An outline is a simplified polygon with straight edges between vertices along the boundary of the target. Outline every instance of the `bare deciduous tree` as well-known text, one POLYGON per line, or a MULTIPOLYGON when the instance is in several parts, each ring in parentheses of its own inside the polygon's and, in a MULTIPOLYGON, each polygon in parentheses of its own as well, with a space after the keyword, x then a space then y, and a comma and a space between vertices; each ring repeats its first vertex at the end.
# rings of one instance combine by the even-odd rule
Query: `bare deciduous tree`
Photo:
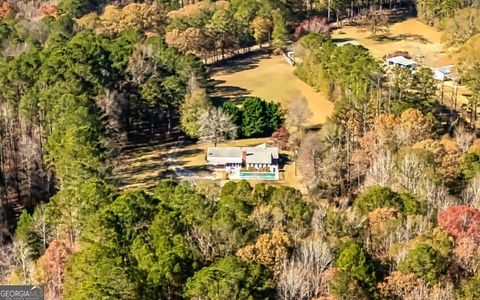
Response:
POLYGON ((442 183, 438 183, 433 180, 429 178, 426 178, 420 182, 418 194, 425 199, 431 204, 431 208, 435 208, 436 209, 441 210, 447 207, 458 203, 458 199, 457 199, 450 195, 447 188, 442 183))
POLYGON ((24 242, 20 240, 13 241, 13 256, 15 265, 20 271, 24 284, 29 284, 31 281, 31 266, 32 262, 31 255, 32 252, 29 246, 24 242))
POLYGON ((303 96, 299 95, 293 95, 291 98, 289 103, 287 107, 287 113, 286 115, 287 123, 298 131, 303 132, 304 127, 305 127, 309 120, 312 116, 312 113, 308 107, 308 103, 307 99, 303 96))
POLYGON ((449 283, 442 285, 437 285, 430 287, 426 284, 417 285, 410 293, 402 299, 409 300, 425 299, 434 300, 451 300, 455 299, 453 285, 449 283))
POLYGON ((155 73, 156 73, 157 69, 156 65, 153 59, 154 55, 154 51, 152 45, 137 45, 129 59, 127 70, 130 75, 132 80, 135 84, 140 85, 150 76, 155 73))
POLYGON ((475 138, 475 134, 464 126, 460 125, 455 128, 454 135, 454 139, 457 145, 461 148, 463 152, 466 152, 473 142, 475 138))
POLYGON ((188 238, 196 244, 201 252, 203 256, 206 261, 213 261, 213 259, 219 255, 218 244, 215 239, 211 232, 199 226, 194 225, 190 229, 188 233, 188 238))
POLYGON ((333 259, 333 256, 330 250, 330 246, 319 237, 315 236, 306 240, 300 244, 290 261, 284 263, 281 275, 280 274, 278 289, 279 296, 283 299, 309 299, 328 295, 328 290, 327 283, 324 277, 324 273, 330 265, 333 259))
POLYGON ((199 140, 204 143, 214 143, 215 147, 220 143, 228 139, 232 139, 236 138, 238 129, 231 119, 230 115, 224 113, 221 108, 212 108, 207 111, 200 117, 199 122, 199 140))
POLYGON ((391 186, 392 176, 393 160, 391 151, 386 150, 384 151, 380 151, 373 157, 372 162, 369 168, 366 173, 364 184, 365 187, 374 186, 383 186, 387 187, 391 186))
POLYGON ((12 246, 10 243, 9 245, 5 245, 0 247, 0 283, 4 284, 5 283, 6 283, 7 278, 10 273, 14 263, 13 260, 13 251, 12 246))
POLYGON ((49 242, 51 238, 51 233, 50 222, 48 219, 48 215, 47 210, 45 204, 42 203, 37 206, 32 216, 33 224, 35 232, 39 235, 42 241, 43 250, 45 251, 49 242))
POLYGON ((282 273, 281 273, 278 284, 278 292, 279 298, 286 300, 295 299, 307 299, 309 289, 307 279, 306 270, 302 269, 302 267, 293 261, 286 261, 284 264, 282 273))
POLYGON ((480 208, 480 175, 478 172, 469 182, 464 192, 463 193, 463 198, 466 203, 467 204, 474 207, 478 209, 480 208))
POLYGON ((424 162, 420 160, 417 156, 411 153, 406 153, 397 164, 397 170, 396 174, 398 184, 412 193, 415 194, 418 192, 422 178, 425 176, 425 167, 424 162))

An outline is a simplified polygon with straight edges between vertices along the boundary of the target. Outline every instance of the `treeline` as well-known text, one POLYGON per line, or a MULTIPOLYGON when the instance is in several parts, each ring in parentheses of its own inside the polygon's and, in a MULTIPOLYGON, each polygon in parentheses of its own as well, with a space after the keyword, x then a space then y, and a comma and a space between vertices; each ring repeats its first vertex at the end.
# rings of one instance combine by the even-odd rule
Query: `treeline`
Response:
POLYGON ((301 1, 284 2, 267 0, 257 1, 250 0, 246 1, 233 0, 231 1, 201 1, 178 10, 172 11, 167 15, 170 20, 166 30, 166 40, 168 44, 186 52, 190 52, 206 58, 210 56, 223 58, 226 53, 234 50, 268 42, 273 45, 275 49, 281 49, 286 46, 288 35, 287 22, 292 21, 295 15, 295 4, 300 4, 301 1))

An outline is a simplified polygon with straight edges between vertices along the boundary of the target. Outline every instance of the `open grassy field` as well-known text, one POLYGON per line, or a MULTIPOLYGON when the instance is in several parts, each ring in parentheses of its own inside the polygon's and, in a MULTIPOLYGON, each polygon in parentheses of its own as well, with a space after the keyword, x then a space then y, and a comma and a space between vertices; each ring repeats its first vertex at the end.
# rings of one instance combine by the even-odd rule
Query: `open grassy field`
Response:
POLYGON ((430 67, 435 67, 457 63, 457 55, 445 52, 442 43, 442 37, 443 33, 435 28, 427 25, 414 18, 405 20, 390 25, 390 34, 384 38, 379 40, 372 39, 370 32, 363 26, 346 26, 334 32, 332 36, 335 39, 356 40, 364 46, 369 49, 372 55, 380 59, 385 55, 397 51, 407 51, 417 60, 430 67))
MULTIPOLYGON (((118 160, 118 164, 114 170, 115 178, 123 189, 151 189, 162 179, 171 176, 175 177, 175 173, 174 169, 183 174, 182 179, 193 180, 200 182, 215 178, 215 176, 206 172, 205 157, 206 150, 209 145, 198 144, 186 141, 181 143, 172 141, 168 142, 163 142, 155 141, 155 142, 144 144, 140 146, 125 150, 118 160)), ((303 188, 301 182, 301 176, 295 176, 294 163, 288 162, 285 166, 279 184, 287 185, 301 190, 303 188)), ((243 139, 228 141, 217 146, 244 147, 250 147, 269 142, 270 138, 253 138, 251 139, 243 139)), ((222 183, 218 179, 217 183, 222 183)), ((258 182, 252 182, 253 185, 258 182)))
POLYGON ((215 70, 212 76, 216 83, 216 91, 215 96, 233 101, 245 96, 257 96, 266 100, 278 102, 284 105, 287 103, 293 94, 300 94, 307 98, 309 104, 309 108, 312 112, 313 116, 310 121, 311 125, 323 123, 331 114, 333 110, 333 103, 328 101, 326 97, 295 76, 293 67, 281 56, 275 56, 263 55, 249 57, 233 61, 215 70))

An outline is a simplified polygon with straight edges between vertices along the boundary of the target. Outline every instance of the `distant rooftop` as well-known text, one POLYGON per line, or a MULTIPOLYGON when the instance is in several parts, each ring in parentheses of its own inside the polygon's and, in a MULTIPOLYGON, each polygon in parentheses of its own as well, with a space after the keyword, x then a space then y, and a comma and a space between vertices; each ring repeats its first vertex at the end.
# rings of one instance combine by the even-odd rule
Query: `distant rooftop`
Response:
POLYGON ((408 59, 403 56, 396 56, 388 58, 385 60, 390 64, 392 64, 404 66, 412 66, 416 64, 416 62, 412 60, 408 59))

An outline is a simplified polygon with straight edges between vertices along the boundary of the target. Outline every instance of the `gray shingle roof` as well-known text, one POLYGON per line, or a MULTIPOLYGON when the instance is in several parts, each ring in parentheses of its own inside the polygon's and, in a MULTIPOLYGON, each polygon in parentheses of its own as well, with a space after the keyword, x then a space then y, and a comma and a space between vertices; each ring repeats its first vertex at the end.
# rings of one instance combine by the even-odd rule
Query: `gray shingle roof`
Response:
POLYGON ((242 163, 242 149, 238 147, 210 147, 207 151, 207 162, 214 164, 237 163, 242 163))
POLYGON ((208 148, 207 153, 207 162, 211 164, 239 163, 242 163, 242 153, 245 152, 246 154, 246 163, 251 164, 271 164, 273 159, 278 159, 279 155, 278 148, 266 144, 262 144, 255 147, 212 147, 208 148))

